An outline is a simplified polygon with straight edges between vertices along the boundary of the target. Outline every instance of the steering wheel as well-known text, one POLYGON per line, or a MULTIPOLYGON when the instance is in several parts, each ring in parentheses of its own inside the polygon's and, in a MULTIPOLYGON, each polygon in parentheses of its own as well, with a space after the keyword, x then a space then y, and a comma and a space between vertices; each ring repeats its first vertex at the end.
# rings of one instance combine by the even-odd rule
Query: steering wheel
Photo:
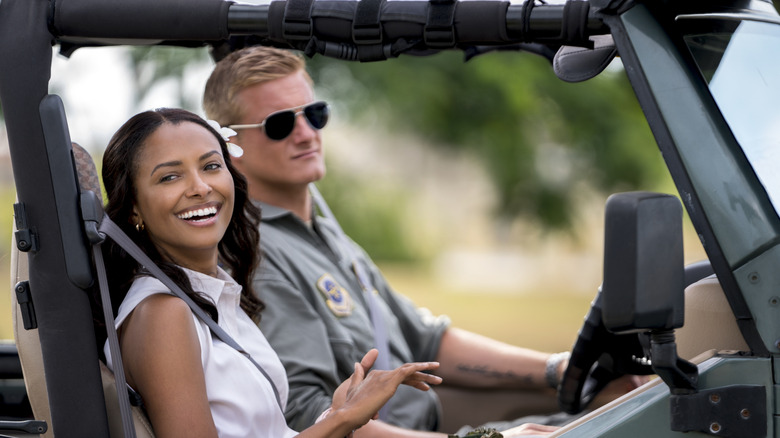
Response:
MULTIPOLYGON (((648 361, 641 360, 649 356, 649 335, 645 333, 615 334, 608 331, 602 322, 601 299, 600 287, 573 347, 569 362, 558 388, 558 399, 560 410, 574 415, 584 410, 597 394, 611 381, 625 374, 640 375, 649 375, 655 373, 648 361)), ((684 282, 686 286, 715 273, 708 259, 685 266, 684 282)))
POLYGON ((609 332, 602 322, 601 299, 601 287, 600 287, 575 343, 567 366, 558 388, 558 402, 562 411, 572 414, 576 414, 584 410, 597 394, 613 380, 625 374, 646 375, 654 373, 650 365, 640 360, 646 356, 645 347, 649 347, 649 340, 645 333, 616 334, 609 332))

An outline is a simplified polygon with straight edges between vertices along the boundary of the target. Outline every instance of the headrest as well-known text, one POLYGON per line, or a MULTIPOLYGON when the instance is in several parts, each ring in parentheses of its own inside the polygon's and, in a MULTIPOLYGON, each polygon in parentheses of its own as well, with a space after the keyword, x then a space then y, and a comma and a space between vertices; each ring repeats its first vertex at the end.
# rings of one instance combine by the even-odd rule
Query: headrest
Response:
POLYGON ((97 194, 102 200, 100 184, 95 164, 88 152, 78 144, 73 141, 72 148, 79 183, 81 190, 90 190, 97 194))

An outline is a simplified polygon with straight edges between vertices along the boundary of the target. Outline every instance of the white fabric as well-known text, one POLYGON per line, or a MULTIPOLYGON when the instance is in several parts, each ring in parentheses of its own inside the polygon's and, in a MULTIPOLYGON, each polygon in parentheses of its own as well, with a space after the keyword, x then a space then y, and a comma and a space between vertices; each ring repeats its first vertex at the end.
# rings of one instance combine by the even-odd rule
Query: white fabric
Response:
MULTIPOLYGON (((220 437, 248 437, 287 438, 298 434, 287 426, 285 419, 278 405, 271 384, 250 361, 231 347, 212 337, 209 328, 193 314, 201 349, 201 358, 206 380, 207 394, 213 418, 220 437)), ((241 288, 227 273, 219 269, 217 278, 185 269, 194 290, 208 296, 216 305, 219 316, 218 324, 261 365, 273 380, 280 394, 282 404, 286 406, 288 394, 288 384, 285 371, 279 359, 256 324, 241 310, 239 304, 241 288)), ((119 309, 115 324, 118 329, 127 317, 145 298, 158 293, 171 293, 160 281, 152 277, 140 277, 134 281, 119 309)), ((104 350, 109 368, 113 368, 107 343, 104 350)))

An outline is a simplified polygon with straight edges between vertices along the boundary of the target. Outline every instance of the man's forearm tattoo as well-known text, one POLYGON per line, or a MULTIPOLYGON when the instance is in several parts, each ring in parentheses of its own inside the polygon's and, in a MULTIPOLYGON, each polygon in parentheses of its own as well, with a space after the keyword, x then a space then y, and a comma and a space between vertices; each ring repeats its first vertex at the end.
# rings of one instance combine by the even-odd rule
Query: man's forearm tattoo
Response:
POLYGON ((462 363, 457 365, 456 369, 461 372, 471 374, 480 375, 484 377, 497 379, 522 381, 529 385, 535 383, 531 374, 524 375, 519 375, 511 370, 503 371, 495 369, 491 369, 488 365, 480 365, 464 364, 462 363))

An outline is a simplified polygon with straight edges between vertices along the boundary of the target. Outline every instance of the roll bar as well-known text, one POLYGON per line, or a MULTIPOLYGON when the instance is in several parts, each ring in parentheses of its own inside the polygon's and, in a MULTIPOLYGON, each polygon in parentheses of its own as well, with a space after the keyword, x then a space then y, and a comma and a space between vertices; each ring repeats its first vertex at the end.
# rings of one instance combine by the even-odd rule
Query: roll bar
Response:
POLYGON ((515 4, 500 0, 457 1, 453 0, 407 1, 370 0, 350 1, 281 0, 262 5, 246 5, 214 0, 165 1, 145 0, 130 2, 111 0, 52 0, 51 27, 53 35, 66 44, 112 44, 128 40, 144 40, 174 44, 190 41, 216 42, 230 39, 249 39, 254 43, 299 49, 311 56, 317 54, 348 60, 375 61, 395 57, 403 53, 433 51, 483 45, 493 46, 534 43, 558 46, 567 45, 590 47, 589 35, 609 33, 608 29, 592 10, 588 1, 574 1, 553 5, 535 5, 533 1, 515 4))

